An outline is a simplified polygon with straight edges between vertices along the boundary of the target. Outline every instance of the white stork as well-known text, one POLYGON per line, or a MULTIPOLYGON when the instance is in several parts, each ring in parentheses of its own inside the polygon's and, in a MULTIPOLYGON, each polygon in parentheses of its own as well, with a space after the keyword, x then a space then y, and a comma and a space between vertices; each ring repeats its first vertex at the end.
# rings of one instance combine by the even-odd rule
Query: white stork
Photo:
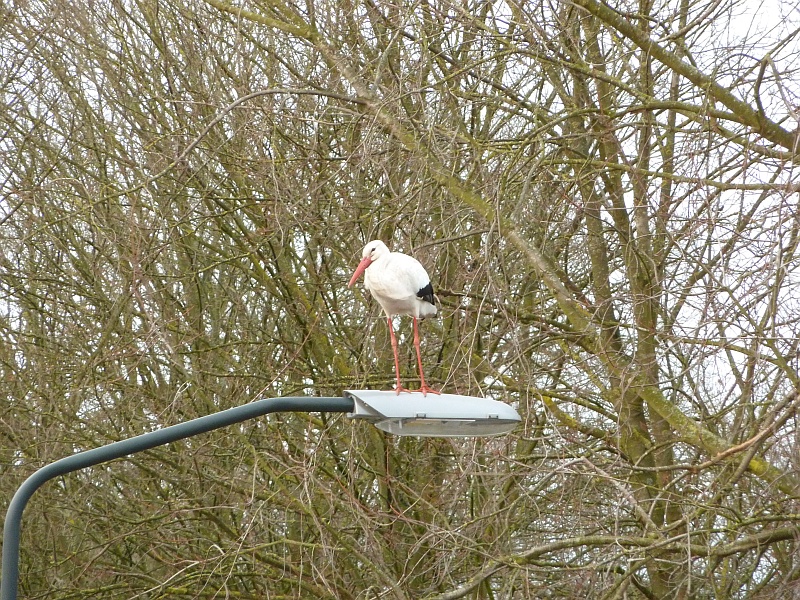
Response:
POLYGON ((396 376, 396 392, 409 391, 401 385, 397 340, 393 330, 392 317, 396 315, 407 315, 413 318, 414 343, 416 351, 421 384, 419 391, 425 395, 429 392, 437 394, 441 393, 427 386, 424 376, 420 348, 418 320, 436 314, 437 309, 434 303, 434 293, 430 278, 421 263, 411 256, 397 252, 391 252, 382 241, 376 240, 369 243, 364 247, 361 260, 347 286, 351 288, 363 273, 366 287, 382 307, 387 317, 394 357, 396 376))

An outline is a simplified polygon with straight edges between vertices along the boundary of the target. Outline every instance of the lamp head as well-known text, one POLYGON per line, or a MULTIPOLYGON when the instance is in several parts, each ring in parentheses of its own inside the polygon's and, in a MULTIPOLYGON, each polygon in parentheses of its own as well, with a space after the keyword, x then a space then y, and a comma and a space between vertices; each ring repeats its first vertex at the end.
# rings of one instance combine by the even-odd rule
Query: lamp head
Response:
POLYGON ((427 437, 459 437, 500 435, 510 432, 521 422, 521 418, 514 408, 504 403, 489 399, 451 394, 427 395, 420 393, 401 392, 399 395, 392 391, 358 390, 345 390, 344 395, 354 400, 354 411, 348 414, 349 418, 367 420, 383 431, 397 435, 427 437))

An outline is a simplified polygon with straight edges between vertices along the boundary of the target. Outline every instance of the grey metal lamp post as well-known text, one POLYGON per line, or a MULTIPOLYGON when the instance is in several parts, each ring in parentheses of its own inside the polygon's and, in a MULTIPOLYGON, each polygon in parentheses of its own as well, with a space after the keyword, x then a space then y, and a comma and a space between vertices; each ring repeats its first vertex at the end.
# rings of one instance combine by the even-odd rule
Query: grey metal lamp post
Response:
POLYGON ((405 394, 397 395, 393 392, 359 391, 346 391, 344 397, 286 397, 260 400, 97 448, 77 453, 49 464, 36 471, 20 486, 10 502, 6 515, 3 536, 2 561, 2 578, 0 582, 0 600, 16 600, 18 591, 20 531, 23 511, 35 491, 50 479, 81 469, 275 412, 347 412, 350 418, 368 420, 383 430, 399 435, 428 436, 456 436, 497 435, 512 430, 521 420, 514 408, 493 400, 446 394, 439 395, 405 394))

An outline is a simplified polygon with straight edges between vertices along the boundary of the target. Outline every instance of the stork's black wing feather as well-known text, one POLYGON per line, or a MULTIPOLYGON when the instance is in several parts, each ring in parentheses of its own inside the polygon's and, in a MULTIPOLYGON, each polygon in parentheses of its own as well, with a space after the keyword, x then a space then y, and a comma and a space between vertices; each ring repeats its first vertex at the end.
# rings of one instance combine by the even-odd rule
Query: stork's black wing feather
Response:
POLYGON ((428 302, 431 304, 435 305, 434 298, 434 292, 432 284, 430 282, 418 291, 416 295, 420 299, 428 302))

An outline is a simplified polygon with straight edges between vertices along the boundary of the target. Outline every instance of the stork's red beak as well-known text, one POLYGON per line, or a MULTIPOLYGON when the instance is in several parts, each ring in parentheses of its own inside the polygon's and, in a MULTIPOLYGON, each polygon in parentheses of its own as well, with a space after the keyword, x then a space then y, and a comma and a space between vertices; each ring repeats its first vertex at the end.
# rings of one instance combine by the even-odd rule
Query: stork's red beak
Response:
POLYGON ((360 262, 355 271, 348 284, 348 287, 352 287, 366 269, 368 267, 369 267, 372 261, 369 257, 364 257, 360 262))

